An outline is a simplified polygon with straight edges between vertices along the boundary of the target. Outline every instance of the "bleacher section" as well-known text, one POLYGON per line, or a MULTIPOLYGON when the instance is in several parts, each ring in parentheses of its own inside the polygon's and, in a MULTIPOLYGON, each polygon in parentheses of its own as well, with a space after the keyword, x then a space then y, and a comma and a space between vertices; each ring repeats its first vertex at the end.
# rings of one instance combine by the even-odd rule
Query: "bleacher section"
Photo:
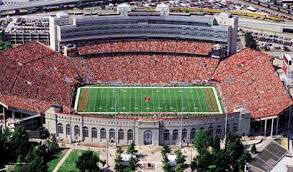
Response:
POLYGON ((129 53, 134 52, 146 52, 177 53, 181 53, 197 55, 208 55, 212 50, 213 43, 199 42, 192 41, 174 40, 131 40, 127 41, 112 41, 92 43, 88 43, 85 45, 80 45, 78 48, 79 55, 101 54, 110 53, 121 53, 125 52, 129 53))

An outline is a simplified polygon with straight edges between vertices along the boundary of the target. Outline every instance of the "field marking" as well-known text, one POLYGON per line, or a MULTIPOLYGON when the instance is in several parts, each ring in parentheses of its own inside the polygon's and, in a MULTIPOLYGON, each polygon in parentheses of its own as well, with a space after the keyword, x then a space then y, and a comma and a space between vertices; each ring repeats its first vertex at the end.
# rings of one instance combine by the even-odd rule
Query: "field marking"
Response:
POLYGON ((100 99, 101 98, 100 100, 99 106, 102 107, 102 105, 103 101, 100 101, 103 100, 105 100, 103 98, 104 92, 103 94, 104 90, 103 88, 101 91, 100 99))
POLYGON ((142 90, 140 90, 140 97, 139 95, 140 99, 140 112, 142 112, 142 107, 143 109, 142 104, 142 90))
MULTIPOLYGON (((223 115, 222 113, 216 112, 138 112, 141 114, 156 114, 160 113, 177 114, 185 114, 198 115, 202 115, 200 114, 204 115, 206 114, 215 115, 223 115)), ((126 115, 133 114, 138 114, 135 112, 115 112, 111 111, 113 112, 77 112, 80 114, 85 114, 83 115, 90 114, 95 114, 97 115, 102 114, 100 115, 107 114, 119 114, 121 115, 126 114, 126 115)))
POLYGON ((214 96, 215 96, 218 107, 218 112, 223 113, 223 110, 220 103, 218 95, 216 91, 216 89, 217 88, 213 87, 214 96))
POLYGON ((152 89, 152 96, 151 100, 153 105, 152 109, 153 108, 154 111, 155 107, 155 100, 154 93, 154 89, 152 89), (153 99, 153 100, 152 101, 152 99, 153 99))
MULTIPOLYGON (((194 102, 193 103, 194 109, 198 109, 199 107, 195 106, 197 101, 200 97, 197 92, 199 91, 196 89, 207 89, 212 88, 212 89, 214 93, 214 97, 216 100, 218 108, 217 112, 198 112, 200 111, 192 112, 184 112, 181 107, 181 109, 182 113, 199 114, 216 114, 223 113, 223 109, 222 109, 220 100, 218 94, 217 94, 215 86, 199 86, 177 87, 97 87, 89 87, 85 86, 87 87, 82 87, 78 88, 75 103, 74 109, 78 112, 78 104, 80 100, 81 89, 100 89, 103 91, 101 92, 106 91, 106 96, 109 97, 108 95, 108 91, 116 92, 118 88, 118 92, 121 88, 132 89, 134 89, 136 94, 137 91, 141 92, 140 97, 141 100, 139 102, 141 106, 140 107, 140 112, 148 114, 150 113, 171 112, 169 111, 168 111, 165 104, 164 105, 164 110, 162 111, 161 103, 163 103, 159 101, 158 106, 157 108, 158 112, 153 112, 149 110, 147 110, 147 112, 141 110, 144 109, 142 106, 143 105, 142 98, 142 91, 144 91, 144 89, 152 89, 152 97, 153 99, 155 95, 153 95, 155 89, 160 89, 155 91, 159 93, 159 94, 157 94, 158 101, 160 99, 160 95, 161 90, 167 94, 166 98, 169 97, 169 101, 173 98, 170 94, 170 90, 166 91, 165 89, 172 89, 170 88, 178 89, 179 93, 183 91, 185 96, 183 97, 187 96, 188 91, 187 90, 191 90, 191 97, 194 102), (194 96, 197 96, 195 100, 194 96), (187 89, 186 91, 182 90, 187 89)), ((79 112, 77 113, 84 114, 103 114, 101 112, 79 112)), ((126 113, 135 114, 135 112, 133 112, 129 108, 130 112, 126 112, 126 113)), ((127 91, 123 90, 123 96, 125 97, 127 91)), ((198 102, 202 111, 202 104, 199 100, 198 102)), ((94 95, 94 98, 96 102, 97 100, 97 95, 94 95)), ((176 106, 178 111, 179 111, 178 107, 178 103, 176 100, 176 106)), ((113 113, 113 111, 111 112, 103 112, 109 114, 113 113)), ((173 108, 172 103, 173 102, 170 102, 171 107, 169 108, 173 108)), ((152 104, 154 105, 156 103, 154 99, 152 104)), ((103 103, 100 101, 100 103, 99 101, 100 107, 103 103)), ((206 104, 206 101, 204 97, 204 104, 206 104)), ((131 107, 132 102, 131 101, 129 106, 131 107)), ((114 108, 113 105, 109 110, 114 108)), ((94 90, 95 94, 96 94, 97 90, 94 90)), ((100 95, 103 99, 104 95, 100 95)), ((136 103, 136 95, 134 98, 136 103)), ((95 111, 96 111, 97 107, 94 107, 95 111)), ((118 101, 120 100, 117 100, 117 105, 119 104, 118 101)), ((192 108, 186 107, 191 110, 192 108)), ((115 110, 117 111, 120 108, 118 107, 119 108, 115 110)), ((113 98, 113 93, 112 95, 112 100, 113 98)), ((154 106, 153 109, 155 111, 154 106)), ((108 109, 107 107, 105 110, 108 109)), ((106 102, 108 105, 107 101, 106 102)))
MULTIPOLYGON (((176 109, 176 113, 178 109, 178 112, 180 110, 181 112, 182 108, 181 106, 181 110, 177 107, 179 107, 177 101, 177 97, 176 92, 173 94, 171 94, 175 97, 173 98, 176 99, 175 103, 176 107, 175 111, 176 109)), ((172 97, 172 96, 171 95, 171 97, 172 97)))
POLYGON ((76 99, 75 102, 74 110, 77 111, 79 101, 80 97, 80 92, 81 88, 78 88, 77 93, 76 99))
POLYGON ((137 92, 135 88, 134 91, 134 109, 138 109, 136 105, 136 94, 137 92))
MULTIPOLYGON (((94 102, 98 101, 97 100, 97 89, 94 90, 95 93, 94 98, 94 102)), ((94 106, 94 111, 96 111, 96 105, 95 107, 96 103, 94 106)), ((100 100, 99 103, 100 105, 100 100)))
POLYGON ((199 106, 200 110, 196 112, 202 111, 201 110, 201 105, 199 100, 198 99, 197 92, 193 92, 190 94, 192 94, 193 104, 194 110, 196 106, 196 103, 194 102, 198 102, 198 104, 200 107, 199 106), (193 96, 194 93, 196 95, 193 96), (194 99, 194 97, 195 97, 195 98, 194 99))
MULTIPOLYGON (((209 111, 208 104, 207 106, 206 98, 204 90, 203 90, 198 91, 202 93, 201 94, 204 106, 207 110, 205 111, 209 111)), ((203 110, 202 109, 202 111, 203 111, 203 110)))

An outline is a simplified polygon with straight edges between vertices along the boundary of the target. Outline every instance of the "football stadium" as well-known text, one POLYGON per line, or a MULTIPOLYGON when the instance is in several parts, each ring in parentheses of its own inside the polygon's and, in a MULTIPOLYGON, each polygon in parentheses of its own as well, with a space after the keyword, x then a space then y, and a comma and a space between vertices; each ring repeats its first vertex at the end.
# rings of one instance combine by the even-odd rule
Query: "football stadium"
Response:
POLYGON ((266 136, 278 134, 285 121, 292 105, 292 99, 280 80, 272 64, 272 57, 261 52, 248 49, 236 51, 237 31, 237 21, 235 17, 222 14, 218 16, 182 16, 178 14, 169 14, 167 5, 158 5, 158 11, 152 12, 133 12, 128 5, 118 6, 118 14, 106 16, 70 16, 63 13, 50 17, 50 47, 46 46, 38 42, 32 42, 0 52, 0 115, 5 127, 12 128, 22 126, 29 130, 34 130, 43 125, 51 134, 59 137, 68 142, 77 141, 87 144, 106 145, 126 145, 132 143, 139 145, 189 144, 198 130, 207 130, 211 136, 218 136, 222 138, 228 133, 233 133, 245 136, 252 135, 262 135, 266 136))

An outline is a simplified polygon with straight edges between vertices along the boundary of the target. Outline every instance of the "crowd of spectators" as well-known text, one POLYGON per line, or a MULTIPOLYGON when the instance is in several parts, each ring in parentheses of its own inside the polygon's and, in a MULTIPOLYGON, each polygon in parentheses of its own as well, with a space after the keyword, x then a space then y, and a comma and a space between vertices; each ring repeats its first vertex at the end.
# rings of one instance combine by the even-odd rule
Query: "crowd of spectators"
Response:
MULTIPOLYGON (((172 83, 192 83, 211 82, 215 83, 218 87, 225 106, 231 112, 238 107, 244 107, 251 112, 253 118, 258 118, 270 116, 278 114, 292 104, 292 100, 279 79, 272 65, 272 61, 271 57, 260 52, 246 49, 222 61, 210 57, 181 55, 164 55, 136 54, 99 56, 95 58, 68 58, 58 54, 50 50, 41 44, 34 42, 12 49, 5 51, 0 54, 0 102, 10 106, 33 111, 45 111, 52 104, 60 104, 64 106, 64 109, 71 106, 73 91, 73 85, 85 83, 110 83, 116 82, 124 84, 164 85, 172 83)), ((141 44, 140 50, 144 48, 145 44, 141 44)), ((130 42, 133 44, 137 46, 137 42, 130 42)))
POLYGON ((240 52, 222 61, 217 68, 213 76, 213 80, 217 81, 217 84, 221 92, 224 103, 228 109, 229 112, 238 107, 243 107, 251 112, 253 118, 258 118, 274 116, 280 113, 293 103, 291 98, 278 77, 272 65, 272 58, 264 53, 249 49, 245 49, 240 52))
POLYGON ((61 104, 65 106, 70 106, 70 95, 72 91, 71 86, 75 82, 75 78, 77 78, 77 73, 67 58, 52 51, 38 43, 30 43, 19 47, 5 51, 0 54, 0 66, 1 64, 0 73, 0 94, 3 94, 0 99, 5 99, 4 102, 8 101, 10 106, 29 107, 25 110, 35 110, 37 106, 40 111, 49 108, 48 104, 61 104), (9 99, 3 95, 7 95, 11 96, 9 99), (27 101, 22 100, 27 98, 27 101), (72 80, 72 83, 68 82, 72 80), (29 106, 31 102, 32 106, 29 106))
POLYGON ((133 84, 161 84, 173 82, 187 82, 189 83, 194 82, 207 81, 212 74, 218 64, 219 60, 211 58, 201 57, 176 56, 174 55, 124 55, 126 56, 105 57, 101 57, 86 59, 78 59, 72 60, 76 65, 82 76, 92 81, 108 82, 109 81, 118 81, 122 83, 133 84))
POLYGON ((202 42, 191 41, 177 40, 130 40, 128 41, 114 41, 100 42, 83 44, 78 46, 78 51, 80 55, 95 54, 103 53, 124 52, 158 52, 179 53, 187 53, 199 55, 207 55, 211 52, 213 45, 212 43, 202 42))

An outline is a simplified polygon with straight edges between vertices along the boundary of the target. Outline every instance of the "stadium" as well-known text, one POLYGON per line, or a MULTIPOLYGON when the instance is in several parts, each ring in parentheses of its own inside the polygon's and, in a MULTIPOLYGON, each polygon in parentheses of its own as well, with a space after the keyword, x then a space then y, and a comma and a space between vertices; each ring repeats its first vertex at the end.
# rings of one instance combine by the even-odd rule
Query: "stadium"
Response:
MULTIPOLYGON (((272 135, 276 134, 292 104, 292 100, 287 91, 278 77, 272 64, 272 57, 257 51, 246 49, 236 52, 236 44, 231 43, 237 38, 230 38, 237 29, 236 25, 231 26, 228 21, 236 21, 232 17, 221 14, 219 21, 223 21, 228 16, 226 24, 217 23, 217 17, 198 20, 198 23, 182 22, 187 18, 164 16, 169 14, 164 5, 158 7, 158 12, 130 14, 129 6, 124 5, 117 18, 125 17, 130 20, 126 24, 136 25, 128 14, 136 17, 143 15, 145 19, 140 23, 151 26, 159 25, 159 33, 156 29, 148 36, 144 29, 149 27, 140 27, 143 31, 138 31, 134 34, 113 29, 109 36, 89 38, 96 33, 96 25, 101 25, 99 16, 92 17, 92 26, 87 25, 85 21, 90 21, 87 16, 75 18, 64 14, 59 14, 49 19, 50 34, 50 48, 38 42, 27 43, 21 46, 1 52, 0 67, 0 112, 4 126, 10 128, 21 126, 33 130, 42 125, 47 128, 50 133, 70 142, 79 141, 89 144, 105 144, 126 145, 132 143, 139 145, 189 144, 198 130, 207 130, 211 136, 225 137, 226 133, 236 133, 244 136, 253 134, 272 135), (190 25, 200 27, 209 27, 216 30, 206 30, 206 34, 214 31, 225 35, 226 41, 213 40, 211 34, 209 39, 205 40, 203 35, 186 38, 193 31, 182 32, 183 28, 190 25), (182 31, 177 33, 160 29, 162 27, 169 29, 170 25, 182 31), (62 36, 73 32, 84 33, 79 36, 62 36), (158 21, 155 25, 146 21, 150 15, 149 21, 158 21), (219 28, 226 28, 227 32, 218 32, 219 28), (201 24, 210 19, 212 24, 201 24), (167 39, 163 33, 169 33, 167 39), (122 34, 118 36, 117 32, 122 34)), ((110 28, 115 25, 110 21, 110 28)))

